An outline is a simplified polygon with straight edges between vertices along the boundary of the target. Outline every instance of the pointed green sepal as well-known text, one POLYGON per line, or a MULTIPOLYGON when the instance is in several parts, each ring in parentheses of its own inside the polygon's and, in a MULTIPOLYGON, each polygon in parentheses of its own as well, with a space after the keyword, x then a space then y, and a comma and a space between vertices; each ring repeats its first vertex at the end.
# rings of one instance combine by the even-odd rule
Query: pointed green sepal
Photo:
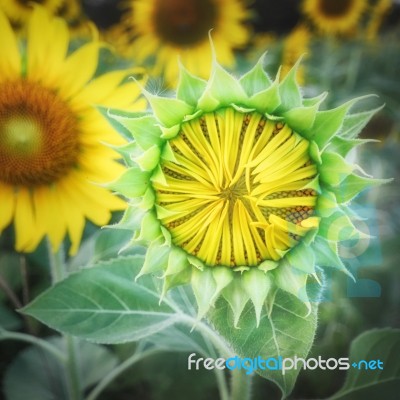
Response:
POLYGON ((135 164, 132 159, 132 154, 137 155, 143 154, 143 150, 135 141, 131 141, 131 142, 125 145, 121 146, 112 146, 108 144, 106 144, 106 146, 111 148, 121 155, 126 165, 131 166, 135 165, 135 164))
POLYGON ((234 273, 230 268, 224 267, 212 267, 212 271, 214 279, 216 283, 216 290, 214 296, 210 299, 210 303, 212 304, 216 301, 220 294, 223 289, 228 285, 229 285, 234 278, 234 273))
POLYGON ((345 266, 340 258, 338 254, 338 248, 337 243, 328 241, 321 237, 317 237, 314 245, 316 260, 317 265, 321 267, 329 267, 334 268, 345 273, 355 281, 354 277, 351 273, 345 266))
MULTIPOLYGON (((175 138, 179 133, 181 129, 181 126, 178 124, 170 127, 160 126, 160 128, 162 132, 161 138, 167 140, 169 140, 175 138)), ((181 123, 183 121, 182 119, 181 123)))
POLYGON ((162 236, 160 227, 160 223, 156 216, 153 212, 147 212, 143 217, 141 223, 141 228, 139 234, 134 237, 135 241, 145 244, 149 243, 153 241, 159 240, 162 236))
POLYGON ((266 89, 272 84, 272 80, 270 79, 263 66, 265 61, 265 54, 263 54, 253 68, 242 76, 239 81, 247 95, 251 97, 255 94, 261 91, 260 88, 266 89))
POLYGON ((233 280, 222 292, 222 296, 226 299, 230 306, 232 310, 234 319, 234 327, 238 329, 239 320, 243 310, 250 298, 247 292, 243 288, 241 282, 243 276, 235 276, 233 280))
POLYGON ((279 288, 297 297, 301 301, 302 301, 307 308, 308 312, 306 315, 310 313, 311 309, 311 305, 308 297, 306 284, 308 275, 298 270, 293 268, 286 260, 282 260, 280 267, 274 271, 275 284, 279 288))
POLYGON ((309 143, 309 153, 310 157, 315 163, 320 165, 322 162, 321 154, 322 154, 317 144, 312 140, 309 143))
POLYGON ((263 90, 258 92, 249 98, 246 103, 247 106, 253 107, 260 112, 269 114, 274 112, 278 108, 281 103, 279 88, 279 83, 276 79, 269 87, 263 90))
POLYGON ((139 156, 132 159, 139 166, 142 171, 151 171, 156 167, 160 160, 160 148, 156 145, 154 145, 139 156))
POLYGON ((210 98, 217 100, 220 106, 228 106, 233 103, 240 105, 246 103, 247 95, 237 79, 216 62, 214 62, 210 80, 209 81, 206 89, 202 97, 199 101, 199 106, 201 109, 200 103, 203 103, 202 99, 206 94, 209 99, 210 98))
POLYGON ((199 98, 198 104, 198 108, 203 112, 212 112, 219 108, 220 107, 220 103, 217 99, 213 97, 209 90, 205 90, 205 91, 200 99, 199 98))
POLYGON ((335 195, 332 191, 324 190, 323 190, 318 197, 317 202, 317 206, 316 208, 318 212, 318 215, 324 218, 331 216, 337 209, 338 207, 337 200, 335 195))
POLYGON ((180 75, 177 90, 177 98, 193 106, 196 106, 199 99, 202 95, 207 85, 206 81, 200 78, 193 75, 180 63, 180 75))
POLYGON ((175 287, 182 285, 184 285, 190 282, 191 274, 191 270, 188 266, 188 268, 184 269, 180 272, 178 272, 175 274, 167 275, 164 279, 163 283, 163 287, 160 301, 161 300, 169 290, 175 287))
POLYGON ((191 283, 198 307, 198 319, 203 318, 212 305, 210 301, 215 295, 217 289, 217 285, 213 276, 212 268, 204 268, 202 271, 196 268, 193 268, 192 271, 191 283))
POLYGON ((302 106, 302 96, 299 85, 297 83, 296 79, 297 71, 301 62, 301 57, 288 73, 282 81, 279 86, 279 90, 281 101, 281 105, 279 108, 279 112, 283 112, 288 111, 292 109, 297 108, 302 106))
POLYGON ((188 255, 187 257, 189 264, 201 271, 203 271, 206 267, 204 263, 199 259, 198 258, 191 255, 188 255))
POLYGON ((163 275, 163 278, 167 276, 176 274, 181 272, 186 269, 190 269, 190 266, 187 260, 187 255, 184 251, 177 247, 173 246, 170 250, 167 267, 163 275))
POLYGON ((271 260, 264 260, 259 264, 257 268, 262 271, 265 272, 271 271, 272 270, 278 267, 279 263, 275 261, 271 260))
POLYGON ((154 113, 158 121, 163 125, 167 127, 171 127, 178 124, 182 122, 186 115, 193 113, 194 107, 181 100, 172 98, 164 97, 157 96, 152 94, 145 90, 143 92, 145 96, 149 102, 154 113))
POLYGON ((157 183, 158 183, 164 186, 168 186, 164 173, 160 165, 157 165, 154 171, 151 176, 151 181, 157 183))
POLYGON ((344 158, 338 154, 329 152, 324 152, 321 157, 322 159, 322 164, 320 168, 320 177, 322 181, 330 185, 334 186, 338 185, 349 175, 354 171, 357 167, 346 162, 344 158))
POLYGON ((339 136, 335 136, 330 143, 328 149, 331 152, 337 153, 343 157, 346 157, 351 150, 356 147, 370 142, 379 142, 378 140, 370 139, 347 139, 339 136))
POLYGON ((341 241, 358 238, 361 236, 361 233, 357 230, 347 214, 338 208, 333 214, 328 217, 322 218, 320 223, 318 235, 330 241, 338 242, 341 241))
POLYGON ((140 277, 146 274, 153 274, 165 270, 168 262, 168 258, 170 249, 167 247, 162 245, 161 241, 153 241, 149 246, 147 250, 144 263, 142 268, 139 273, 135 278, 136 280, 140 277))
POLYGON ((133 208, 139 208, 145 211, 149 210, 154 207, 155 201, 155 195, 154 190, 150 187, 148 187, 144 194, 139 202, 132 207, 133 208))
POLYGON ((372 110, 353 114, 347 115, 343 123, 343 126, 341 132, 342 136, 350 139, 358 137, 357 136, 370 120, 372 117, 384 107, 384 105, 372 110))
POLYGON ((365 177, 360 176, 353 174, 351 174, 343 180, 340 186, 330 189, 335 193, 336 197, 338 203, 346 203, 350 201, 361 192, 369 188, 376 187, 381 185, 392 181, 392 179, 376 179, 365 177))
POLYGON ((143 112, 137 113, 127 112, 119 110, 111 109, 108 107, 98 106, 94 106, 99 112, 108 122, 122 137, 128 141, 132 140, 132 135, 130 131, 122 122, 122 120, 127 119, 136 118, 145 115, 143 112))
POLYGON ((314 124, 310 130, 304 134, 306 137, 315 141, 322 150, 335 135, 339 133, 342 128, 345 117, 351 107, 360 100, 370 97, 371 96, 363 96, 351 100, 334 109, 318 112, 316 116, 314 124))
POLYGON ((294 108, 282 114, 285 120, 291 128, 298 132, 302 132, 302 131, 310 129, 314 123, 319 106, 319 102, 315 105, 306 107, 300 107, 294 108))
POLYGON ((326 98, 328 96, 328 92, 324 92, 319 95, 315 97, 311 98, 303 98, 303 105, 304 107, 308 107, 313 106, 317 104, 321 104, 326 98))
POLYGON ((169 142, 168 140, 162 150, 161 158, 166 161, 175 162, 173 163, 178 163, 174 152, 173 151, 169 142))
POLYGON ((124 172, 117 180, 106 185, 107 189, 113 190, 129 198, 133 198, 142 196, 146 191, 149 186, 150 173, 142 171, 139 167, 131 167, 124 172))
POLYGON ((251 268, 250 270, 244 273, 242 277, 243 281, 243 285, 245 290, 249 296, 254 306, 256 316, 257 326, 258 327, 260 323, 261 317, 265 303, 265 301, 270 291, 272 284, 271 279, 269 274, 262 271, 256 268, 251 268))
POLYGON ((315 273, 315 256, 312 248, 308 246, 303 243, 299 243, 299 244, 290 250, 286 255, 286 260, 292 267, 297 269, 305 273, 310 274, 315 273))
POLYGON ((135 232, 139 230, 141 226, 141 222, 145 214, 142 210, 135 207, 128 207, 124 212, 124 213, 121 219, 117 224, 109 227, 114 227, 120 229, 124 229, 129 230, 133 232, 135 232))
POLYGON ((121 116, 114 115, 113 117, 127 129, 128 129, 132 136, 138 144, 144 151, 150 148, 155 145, 159 145, 161 142, 161 135, 162 133, 160 129, 157 125, 158 123, 156 119, 151 115, 147 115, 135 118, 119 117, 121 116))

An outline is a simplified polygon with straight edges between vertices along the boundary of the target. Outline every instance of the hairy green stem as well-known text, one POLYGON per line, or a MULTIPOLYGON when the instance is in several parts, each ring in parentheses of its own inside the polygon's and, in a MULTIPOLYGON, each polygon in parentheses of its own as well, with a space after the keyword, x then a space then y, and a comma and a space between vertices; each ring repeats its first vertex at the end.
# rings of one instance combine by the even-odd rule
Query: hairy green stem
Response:
POLYGON ((247 375, 245 370, 236 369, 231 371, 231 396, 230 400, 250 400, 251 396, 251 381, 252 379, 251 375, 247 375))
MULTIPOLYGON (((82 394, 79 376, 78 360, 77 359, 76 339, 67 334, 63 335, 66 343, 67 355, 67 377, 70 400, 82 400, 82 394)), ((54 285, 65 278, 67 274, 65 267, 65 256, 63 246, 61 245, 59 250, 55 253, 53 252, 49 241, 47 241, 52 283, 54 285)))
POLYGON ((67 366, 68 372, 68 385, 70 396, 70 400, 81 400, 82 398, 81 388, 79 374, 78 369, 77 350, 76 346, 77 344, 75 338, 69 335, 65 335, 66 344, 68 356, 68 362, 67 366))
POLYGON ((128 358, 120 364, 104 377, 103 378, 88 395, 85 400, 96 400, 103 390, 117 377, 137 362, 144 358, 156 353, 160 351, 157 349, 150 349, 143 351, 138 348, 133 355, 128 358))
POLYGON ((0 340, 16 340, 25 342, 33 344, 45 350, 51 354, 56 358, 62 363, 66 363, 66 358, 64 354, 54 346, 48 342, 44 340, 28 334, 14 332, 10 332, 0 328, 0 340))

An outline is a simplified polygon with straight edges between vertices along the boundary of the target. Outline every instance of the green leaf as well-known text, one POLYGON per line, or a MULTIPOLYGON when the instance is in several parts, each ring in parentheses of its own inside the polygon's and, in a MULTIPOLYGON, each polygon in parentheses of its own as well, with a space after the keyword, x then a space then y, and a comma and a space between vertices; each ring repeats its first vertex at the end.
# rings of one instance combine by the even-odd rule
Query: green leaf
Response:
MULTIPOLYGON (((219 333, 230 345, 235 352, 242 358, 256 358, 260 355, 264 360, 273 357, 280 357, 287 358, 295 356, 305 358, 310 350, 314 337, 317 324, 317 308, 313 307, 312 311, 308 316, 305 305, 295 297, 282 291, 278 290, 269 316, 265 311, 261 317, 259 326, 257 329, 254 307, 252 303, 247 304, 240 319, 238 329, 232 329, 233 322, 233 314, 227 301, 221 298, 209 314, 209 320, 219 333)), ((281 370, 259 370, 255 371, 265 378, 275 382, 280 388, 284 396, 288 395, 292 390, 300 370, 287 370, 283 376, 281 370)))
POLYGON ((329 399, 334 400, 358 400, 373 399, 396 400, 399 398, 400 388, 400 362, 399 358, 400 350, 400 329, 382 329, 380 330, 373 330, 365 332, 356 338, 351 345, 349 359, 351 363, 363 360, 369 361, 374 360, 380 360, 383 364, 383 369, 379 369, 376 362, 375 369, 365 369, 365 364, 363 364, 361 369, 351 367, 347 375, 345 383, 341 389, 329 399))
POLYGON ((24 308, 22 312, 35 318, 54 329, 92 341, 102 343, 119 343, 138 340, 162 330, 176 322, 176 317, 170 305, 165 302, 159 304, 160 298, 158 289, 150 276, 143 277, 136 282, 135 278, 143 262, 143 258, 139 256, 131 256, 126 258, 119 258, 95 268, 89 268, 73 274, 45 292, 24 308))
MULTIPOLYGON (((58 360, 51 355, 36 346, 30 346, 17 355, 8 368, 5 374, 4 383, 4 391, 8 399, 13 400, 23 400, 27 399, 34 400, 69 400, 70 398, 67 387, 67 379, 68 373, 65 366, 58 360)), ((77 343, 78 357, 78 367, 81 389, 85 390, 97 382, 117 365, 117 359, 109 350, 102 346, 91 343, 81 341, 77 343)), ((65 353, 66 351, 65 341, 61 338, 52 338, 47 340, 53 345, 57 347, 65 353)))

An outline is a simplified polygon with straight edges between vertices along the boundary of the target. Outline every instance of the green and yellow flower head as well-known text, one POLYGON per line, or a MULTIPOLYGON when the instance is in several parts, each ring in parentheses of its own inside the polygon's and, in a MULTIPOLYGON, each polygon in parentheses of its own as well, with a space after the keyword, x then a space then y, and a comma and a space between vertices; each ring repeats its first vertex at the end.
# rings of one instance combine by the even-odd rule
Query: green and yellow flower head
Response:
POLYGON ((338 241, 363 235, 352 224, 348 202, 362 190, 381 182, 355 173, 360 168, 345 161, 346 153, 363 141, 355 138, 376 110, 350 115, 349 110, 359 99, 352 100, 332 110, 318 111, 326 95, 305 99, 295 79, 298 62, 284 79, 271 80, 263 68, 263 58, 248 72, 237 80, 216 62, 214 57, 211 77, 207 82, 193 75, 181 65, 180 79, 175 98, 160 97, 143 90, 153 112, 134 117, 110 110, 109 117, 131 133, 133 141, 119 150, 129 164, 129 169, 109 187, 130 198, 130 205, 118 227, 135 231, 131 244, 139 242, 149 246, 140 275, 152 273, 164 278, 164 291, 174 286, 191 282, 197 302, 199 317, 203 316, 220 296, 225 297, 232 309, 236 326, 247 302, 252 301, 258 323, 265 306, 272 303, 274 293, 278 287, 298 297, 309 307, 306 286, 308 277, 316 274, 316 266, 329 266, 347 271, 337 255, 338 241))

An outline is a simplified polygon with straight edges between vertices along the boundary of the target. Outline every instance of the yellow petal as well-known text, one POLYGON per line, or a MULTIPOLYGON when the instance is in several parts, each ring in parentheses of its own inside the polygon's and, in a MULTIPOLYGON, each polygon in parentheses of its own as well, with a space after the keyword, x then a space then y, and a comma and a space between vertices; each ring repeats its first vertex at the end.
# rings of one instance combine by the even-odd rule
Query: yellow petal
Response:
POLYGON ((21 61, 20 54, 18 48, 18 43, 15 35, 7 19, 0 9, 0 69, 1 73, 0 76, 0 81, 7 79, 13 78, 20 75, 21 71, 21 61))
POLYGON ((7 185, 0 184, 0 204, 1 202, 0 211, 0 232, 9 225, 13 217, 15 204, 14 188, 7 185))

